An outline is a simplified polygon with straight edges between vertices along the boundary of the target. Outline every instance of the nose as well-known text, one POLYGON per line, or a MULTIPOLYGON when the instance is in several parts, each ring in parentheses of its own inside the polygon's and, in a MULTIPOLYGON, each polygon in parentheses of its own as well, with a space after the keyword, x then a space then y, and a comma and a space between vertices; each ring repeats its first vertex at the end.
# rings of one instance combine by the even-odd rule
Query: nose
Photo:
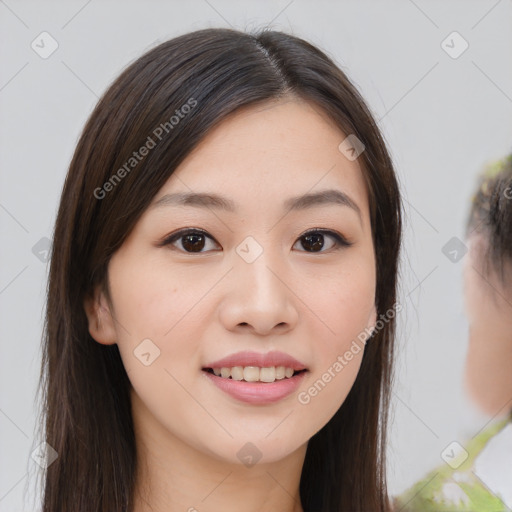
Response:
POLYGON ((290 271, 286 270, 285 264, 270 256, 266 249, 255 261, 249 263, 237 255, 234 260, 234 268, 228 275, 228 281, 225 285, 225 295, 220 307, 220 318, 226 329, 234 331, 248 331, 260 335, 267 335, 273 332, 282 334, 294 328, 298 320, 298 313, 297 304, 299 300, 294 293, 290 271))

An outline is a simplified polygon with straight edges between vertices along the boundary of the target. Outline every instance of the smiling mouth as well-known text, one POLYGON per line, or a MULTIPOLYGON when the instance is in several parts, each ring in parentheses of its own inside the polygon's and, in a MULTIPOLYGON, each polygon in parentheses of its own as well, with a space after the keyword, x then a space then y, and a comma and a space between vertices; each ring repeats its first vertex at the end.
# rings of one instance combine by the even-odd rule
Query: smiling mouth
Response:
POLYGON ((282 366, 274 367, 266 367, 262 368, 255 366, 237 366, 233 367, 211 368, 204 368, 203 371, 214 375, 220 378, 229 380, 251 382, 271 383, 282 380, 287 380, 308 370, 305 369, 301 370, 295 370, 291 368, 282 366))

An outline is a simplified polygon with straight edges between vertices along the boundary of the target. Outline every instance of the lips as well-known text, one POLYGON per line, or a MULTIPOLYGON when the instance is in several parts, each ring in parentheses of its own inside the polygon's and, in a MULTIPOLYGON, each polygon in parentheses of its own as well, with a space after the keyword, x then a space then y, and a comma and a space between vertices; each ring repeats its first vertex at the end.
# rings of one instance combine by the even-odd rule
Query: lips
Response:
POLYGON ((273 351, 265 354, 253 352, 240 352, 209 363, 202 370, 209 381, 222 391, 238 401, 248 403, 252 405, 263 405, 278 402, 296 391, 308 370, 305 365, 291 356, 282 352, 273 351))
POLYGON ((307 369, 305 365, 291 356, 285 353, 277 351, 273 351, 263 354, 255 352, 246 351, 233 354, 222 359, 211 362, 204 366, 203 370, 218 368, 247 367, 257 367, 261 368, 280 367, 290 368, 297 372, 303 370, 307 369))

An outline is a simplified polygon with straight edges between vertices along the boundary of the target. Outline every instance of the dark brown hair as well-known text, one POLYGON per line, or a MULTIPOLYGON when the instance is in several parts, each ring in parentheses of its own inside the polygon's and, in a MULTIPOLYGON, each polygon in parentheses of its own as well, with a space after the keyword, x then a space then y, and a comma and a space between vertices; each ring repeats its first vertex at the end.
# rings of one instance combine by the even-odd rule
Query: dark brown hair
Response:
MULTIPOLYGON (((106 289, 108 260, 122 244, 152 199, 182 161, 215 125, 240 108, 294 96, 307 101, 329 116, 344 134, 354 134, 366 146, 359 159, 367 184, 377 269, 376 300, 378 314, 384 314, 395 306, 402 209, 396 177, 386 146, 367 106, 347 77, 325 53, 298 37, 269 29, 253 34, 227 29, 207 29, 185 34, 158 45, 127 67, 103 95, 87 122, 73 156, 64 185, 54 232, 48 288, 41 380, 44 438, 60 455, 48 468, 44 477, 44 512, 119 512, 132 510, 135 468, 137 464, 129 392, 131 385, 122 363, 117 345, 101 345, 91 338, 82 300, 99 283, 106 289), (122 173, 122 181, 113 178, 158 126, 166 126, 165 136, 132 170, 122 173), (183 115, 182 105, 194 105, 183 115)), ((391 317, 367 345, 355 384, 335 416, 309 442, 300 484, 301 499, 305 512, 366 511, 388 511, 385 471, 386 429, 391 387, 395 321, 391 317)))
POLYGON ((512 153, 505 158, 488 165, 480 177, 476 192, 473 197, 466 227, 466 236, 471 236, 477 234, 483 237, 483 242, 482 252, 479 256, 483 265, 483 271, 488 278, 491 274, 496 274, 503 283, 512 284, 512 153))

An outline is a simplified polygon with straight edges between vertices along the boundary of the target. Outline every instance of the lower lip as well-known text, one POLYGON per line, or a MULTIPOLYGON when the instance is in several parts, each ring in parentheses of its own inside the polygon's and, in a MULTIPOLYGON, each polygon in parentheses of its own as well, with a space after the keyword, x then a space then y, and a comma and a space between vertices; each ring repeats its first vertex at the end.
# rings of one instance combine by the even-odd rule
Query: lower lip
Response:
POLYGON ((236 399, 246 403, 255 404, 265 404, 274 403, 283 399, 294 392, 299 386, 306 372, 306 370, 290 378, 286 378, 269 383, 240 381, 219 377, 209 372, 203 371, 209 380, 223 391, 236 399))

